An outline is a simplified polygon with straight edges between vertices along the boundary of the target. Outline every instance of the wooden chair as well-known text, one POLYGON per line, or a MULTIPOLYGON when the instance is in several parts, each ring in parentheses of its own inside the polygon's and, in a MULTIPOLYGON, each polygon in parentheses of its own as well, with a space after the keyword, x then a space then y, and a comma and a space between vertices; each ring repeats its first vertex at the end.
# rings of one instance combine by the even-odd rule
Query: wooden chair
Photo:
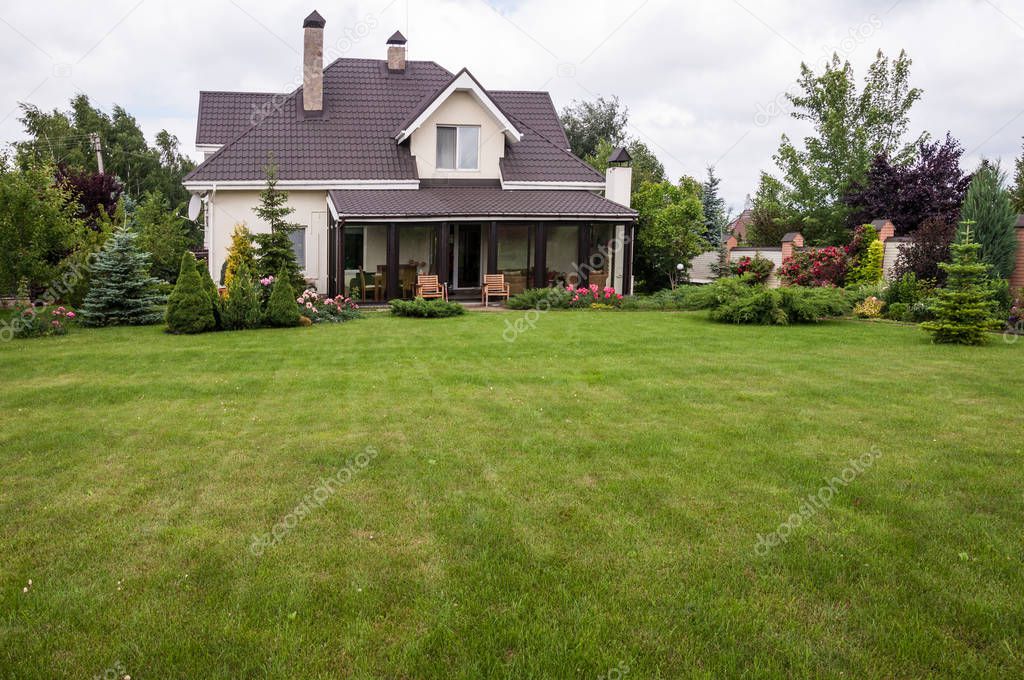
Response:
POLYGON ((482 299, 485 306, 489 304, 489 297, 503 297, 507 299, 510 297, 510 286, 503 274, 485 274, 482 289, 482 299))
POLYGON ((440 298, 447 301, 448 297, 447 284, 440 283, 437 275, 418 275, 415 290, 415 296, 427 299, 433 299, 440 298))

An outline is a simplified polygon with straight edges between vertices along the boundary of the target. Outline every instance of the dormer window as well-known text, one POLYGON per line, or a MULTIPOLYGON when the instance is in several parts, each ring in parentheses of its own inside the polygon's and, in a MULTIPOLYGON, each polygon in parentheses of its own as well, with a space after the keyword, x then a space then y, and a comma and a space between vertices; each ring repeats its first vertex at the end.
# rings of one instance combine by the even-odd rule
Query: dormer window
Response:
POLYGON ((479 162, 480 127, 476 126, 437 126, 437 168, 443 170, 479 170, 479 162))

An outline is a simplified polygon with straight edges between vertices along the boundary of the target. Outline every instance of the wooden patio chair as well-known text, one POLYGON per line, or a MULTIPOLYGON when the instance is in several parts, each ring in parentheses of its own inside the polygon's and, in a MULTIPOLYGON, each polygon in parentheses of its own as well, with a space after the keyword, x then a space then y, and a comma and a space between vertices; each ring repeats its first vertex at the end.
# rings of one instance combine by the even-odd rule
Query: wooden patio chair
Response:
POLYGON ((510 284, 506 282, 504 274, 485 274, 482 289, 482 299, 485 306, 489 304, 489 297, 503 297, 507 299, 510 297, 510 284))
POLYGON ((418 275, 415 290, 415 296, 427 299, 433 299, 440 298, 447 301, 448 297, 447 284, 440 283, 437 275, 418 275))

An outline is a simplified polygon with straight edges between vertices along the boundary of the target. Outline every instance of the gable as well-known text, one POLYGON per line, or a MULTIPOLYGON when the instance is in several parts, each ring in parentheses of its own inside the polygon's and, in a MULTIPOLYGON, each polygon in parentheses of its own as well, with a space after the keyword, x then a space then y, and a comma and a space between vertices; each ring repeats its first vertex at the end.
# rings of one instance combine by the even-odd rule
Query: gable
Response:
POLYGON ((410 119, 405 121, 395 135, 395 139, 400 143, 410 138, 412 134, 427 122, 449 98, 458 93, 462 93, 471 96, 484 111, 492 118, 510 142, 520 141, 522 135, 515 127, 512 122, 492 98, 467 69, 463 69, 433 97, 424 101, 410 119))

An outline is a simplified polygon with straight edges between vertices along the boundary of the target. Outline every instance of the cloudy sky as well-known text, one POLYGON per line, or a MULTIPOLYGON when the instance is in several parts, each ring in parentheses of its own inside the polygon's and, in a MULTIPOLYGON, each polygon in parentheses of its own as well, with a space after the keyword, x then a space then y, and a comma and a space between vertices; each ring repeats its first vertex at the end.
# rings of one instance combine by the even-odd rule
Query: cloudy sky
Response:
POLYGON ((643 140, 657 153, 671 176, 702 175, 707 164, 716 165, 732 208, 739 210, 762 169, 770 169, 781 133, 803 134, 802 125, 789 117, 783 94, 793 86, 801 61, 816 65, 835 50, 850 59, 860 76, 879 48, 892 55, 905 48, 913 59, 912 82, 926 93, 913 112, 912 129, 940 135, 951 129, 969 151, 965 164, 972 167, 980 157, 1002 157, 1007 164, 1019 151, 1024 128, 1024 81, 1017 76, 1024 53, 1024 4, 1018 0, 849 0, 842 2, 763 0, 369 0, 325 3, 318 0, 259 2, 236 0, 112 0, 102 3, 0 0, 0 142, 22 138, 17 102, 30 102, 43 108, 65 107, 70 96, 82 91, 106 111, 116 102, 135 115, 150 139, 163 127, 173 132, 194 157, 195 108, 199 89, 289 91, 300 74, 301 20, 315 7, 327 20, 326 48, 344 56, 384 58, 386 38, 397 28, 409 38, 410 58, 433 60, 453 71, 467 65, 487 88, 549 90, 559 108, 575 99, 617 94, 630 109, 630 134, 643 140))

